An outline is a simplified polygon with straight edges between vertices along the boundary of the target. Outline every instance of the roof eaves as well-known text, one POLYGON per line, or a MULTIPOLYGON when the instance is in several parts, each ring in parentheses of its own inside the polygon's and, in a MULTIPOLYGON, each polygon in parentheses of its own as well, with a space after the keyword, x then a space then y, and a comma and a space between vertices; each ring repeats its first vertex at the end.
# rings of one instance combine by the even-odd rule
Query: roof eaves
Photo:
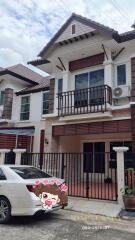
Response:
POLYGON ((119 43, 120 43, 128 41, 135 39, 135 30, 131 30, 133 31, 129 31, 124 33, 118 34, 114 34, 114 39, 119 43))
POLYGON ((8 74, 15 77, 20 79, 31 84, 33 84, 37 85, 38 83, 23 76, 12 71, 8 69, 3 69, 5 70, 0 71, 0 76, 8 74))
POLYGON ((50 61, 46 59, 38 59, 30 61, 26 64, 32 64, 30 65, 36 66, 45 64, 50 63, 50 61))
POLYGON ((22 95, 29 94, 30 93, 34 93, 38 92, 45 91, 49 90, 49 86, 45 86, 47 87, 43 87, 36 89, 30 89, 32 90, 29 89, 25 90, 25 89, 18 92, 16 92, 16 94, 17 96, 22 95))
POLYGON ((112 34, 115 33, 119 33, 117 31, 109 27, 104 25, 92 20, 82 16, 74 13, 74 15, 78 21, 81 20, 87 25, 90 26, 90 25, 100 30, 101 31, 105 30, 105 34, 106 32, 108 35, 108 33, 112 34))
POLYGON ((35 126, 27 126, 25 127, 3 127, 1 128, 0 126, 0 130, 7 130, 10 129, 8 130, 13 129, 35 129, 35 126))

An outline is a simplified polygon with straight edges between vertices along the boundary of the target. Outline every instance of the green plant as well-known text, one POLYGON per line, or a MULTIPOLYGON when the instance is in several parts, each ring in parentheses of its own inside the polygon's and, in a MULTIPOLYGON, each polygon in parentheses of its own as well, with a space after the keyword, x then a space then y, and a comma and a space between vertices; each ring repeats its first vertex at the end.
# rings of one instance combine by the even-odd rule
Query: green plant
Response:
POLYGON ((125 194, 128 195, 135 195, 135 186, 134 188, 130 188, 127 186, 125 186, 125 194))

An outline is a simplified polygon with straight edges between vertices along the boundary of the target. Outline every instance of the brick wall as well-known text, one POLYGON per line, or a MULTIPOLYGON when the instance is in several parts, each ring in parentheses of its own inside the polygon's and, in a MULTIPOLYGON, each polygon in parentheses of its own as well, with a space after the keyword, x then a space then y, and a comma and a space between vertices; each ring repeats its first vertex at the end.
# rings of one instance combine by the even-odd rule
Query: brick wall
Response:
POLYGON ((2 117, 4 119, 11 119, 12 114, 12 110, 13 96, 13 89, 7 88, 6 88, 4 92, 4 105, 2 117))

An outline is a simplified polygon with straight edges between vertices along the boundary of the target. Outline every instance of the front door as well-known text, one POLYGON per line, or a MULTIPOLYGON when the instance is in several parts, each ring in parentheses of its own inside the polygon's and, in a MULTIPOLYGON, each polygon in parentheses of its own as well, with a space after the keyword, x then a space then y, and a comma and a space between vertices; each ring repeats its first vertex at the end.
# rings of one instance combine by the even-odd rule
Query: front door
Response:
POLYGON ((104 173, 105 171, 105 143, 103 142, 95 142, 97 143, 85 142, 87 143, 83 143, 83 155, 84 153, 83 160, 83 171, 87 173, 104 173))

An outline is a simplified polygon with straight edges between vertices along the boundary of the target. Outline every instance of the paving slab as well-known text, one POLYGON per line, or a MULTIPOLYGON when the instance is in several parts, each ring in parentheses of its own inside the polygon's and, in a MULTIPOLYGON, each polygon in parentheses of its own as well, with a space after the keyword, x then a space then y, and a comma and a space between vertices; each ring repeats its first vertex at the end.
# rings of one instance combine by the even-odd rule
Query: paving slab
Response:
POLYGON ((111 217, 117 217, 119 214, 121 210, 121 206, 116 202, 115 201, 113 202, 109 201, 97 200, 85 199, 81 198, 69 197, 69 204, 67 208, 65 209, 72 210, 86 213, 95 214, 111 217))

